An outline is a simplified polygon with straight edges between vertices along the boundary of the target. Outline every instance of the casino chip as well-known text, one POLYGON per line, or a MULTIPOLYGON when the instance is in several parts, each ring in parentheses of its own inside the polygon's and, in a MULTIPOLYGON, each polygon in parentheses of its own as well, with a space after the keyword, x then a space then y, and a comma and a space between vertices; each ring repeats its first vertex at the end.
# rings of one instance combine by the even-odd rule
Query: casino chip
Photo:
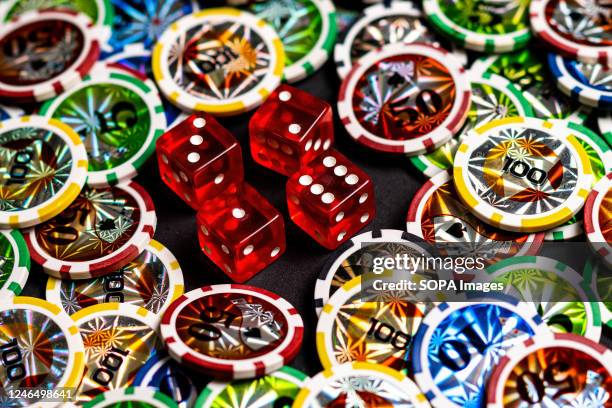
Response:
POLYGON ((179 408, 188 408, 192 407, 197 395, 197 391, 190 377, 184 373, 176 361, 172 360, 164 351, 158 351, 149 358, 136 375, 133 384, 135 386, 143 386, 152 387, 164 394, 170 396, 177 404, 179 408))
POLYGON ((138 170, 155 151, 155 140, 165 132, 166 124, 164 109, 155 84, 149 80, 145 80, 117 66, 112 66, 101 63, 95 66, 82 83, 45 104, 39 114, 54 118, 72 127, 81 137, 87 149, 89 166, 87 184, 92 187, 103 187, 132 179, 137 175, 138 170))
POLYGON ((77 85, 93 66, 98 58, 101 44, 106 40, 103 28, 94 25, 86 15, 66 10, 43 10, 26 13, 9 22, 0 26, 0 98, 12 102, 39 102, 53 97, 77 85), (45 32, 50 35, 40 35, 45 32))
POLYGON ((536 36, 560 53, 588 64, 600 63, 606 65, 612 65, 612 37, 610 29, 610 12, 606 8, 605 2, 598 2, 574 0, 532 0, 529 8, 531 28, 536 36))
POLYGON ((0 7, 5 11, 1 19, 6 22, 16 17, 28 12, 53 8, 67 9, 84 14, 96 25, 110 27, 113 20, 113 9, 109 0, 68 1, 64 0, 8 0, 5 4, 0 7))
POLYGON ((548 331, 540 317, 525 304, 509 299, 505 301, 497 298, 475 298, 468 302, 442 303, 430 311, 423 320, 413 341, 412 353, 411 357, 415 381, 434 407, 448 408, 452 407, 481 406, 485 399, 485 385, 493 368, 501 360, 508 350, 537 334, 548 331))
POLYGON ((49 275, 62 279, 88 279, 111 273, 123 267, 136 258, 150 242, 155 230, 157 219, 151 198, 143 188, 134 182, 130 182, 105 189, 97 189, 85 188, 66 210, 54 218, 29 230, 24 233, 33 260, 42 266, 49 275))
POLYGON ((516 52, 500 55, 486 56, 474 61, 470 70, 475 75, 480 75, 488 71, 505 77, 521 90, 524 97, 529 101, 535 112, 535 116, 544 119, 554 118, 561 119, 569 119, 577 123, 585 123, 588 114, 587 109, 563 94, 558 90, 551 75, 546 58, 546 50, 533 46, 528 49, 516 52))
POLYGON ((268 0, 264 1, 250 2, 248 9, 258 17, 270 24, 276 31, 282 40, 285 56, 284 79, 290 83, 302 80, 323 66, 327 60, 336 40, 336 12, 334 4, 331 0, 268 0))
POLYGON ((85 183, 87 175, 87 155, 84 145, 76 133, 68 126, 56 120, 35 116, 26 116, 0 122, 0 177, 0 229, 24 228, 44 222, 58 214, 72 203, 85 183))
POLYGON ((124 407, 163 408, 175 408, 179 406, 168 396, 150 387, 128 387, 130 388, 114 389, 107 391, 88 402, 83 404, 83 408, 124 407))
POLYGON ((475 1, 461 0, 452 2, 440 0, 423 0, 423 7, 424 13, 431 24, 444 35, 471 50, 492 53, 508 52, 525 47, 531 36, 528 18, 528 8, 529 0, 511 0, 500 3, 491 3, 484 1, 475 1))
POLYGON ((260 104, 280 83, 285 62, 285 58, 281 40, 272 27, 250 13, 231 8, 214 8, 198 12, 184 17, 169 27, 161 36, 154 49, 152 60, 154 77, 161 91, 173 104, 186 111, 201 111, 221 115, 233 115, 253 109, 260 104), (202 53, 202 48, 208 52, 202 53))
POLYGON ((587 337, 595 341, 599 341, 602 329, 599 305, 595 302, 591 302, 595 296, 590 289, 583 288, 581 284, 583 280, 582 276, 572 268, 557 260, 541 256, 525 256, 508 258, 485 268, 486 275, 482 273, 476 276, 475 282, 495 282, 504 284, 503 292, 522 301, 533 309, 533 313, 538 313, 553 332, 572 333, 587 337))
POLYGON ((612 173, 607 173, 593 188, 584 207, 584 226, 588 241, 592 247, 609 267, 612 267, 612 230, 611 226, 612 222, 612 173))
POLYGON ((493 371, 487 389, 487 407, 512 406, 543 406, 552 407, 587 406, 600 407, 609 406, 612 392, 612 351, 607 348, 588 339, 573 334, 545 333, 528 340, 510 349, 493 371))
POLYGON ((612 112, 601 112, 597 118, 597 122, 600 133, 607 142, 609 146, 612 146, 612 112))
POLYGON ((414 196, 409 207, 407 218, 407 231, 437 246, 440 251, 444 250, 449 251, 456 247, 455 253, 469 253, 487 257, 487 264, 496 262, 501 259, 523 255, 534 255, 538 253, 542 245, 544 237, 544 233, 514 233, 494 228, 476 218, 458 197, 452 178, 451 170, 440 173, 428 180, 414 196))
MULTIPOLYGON (((574 123, 568 123, 568 126, 574 130, 574 135, 583 149, 587 153, 594 177, 594 182, 598 181, 608 173, 612 172, 612 151, 605 141, 600 138, 596 133, 585 127, 574 123)), ((566 240, 577 237, 583 234, 583 221, 584 216, 582 210, 578 214, 562 225, 546 232, 545 240, 552 241, 566 240)))
POLYGON ((331 296, 346 283, 354 278, 372 270, 374 258, 395 258, 396 255, 411 254, 432 253, 432 248, 423 240, 404 231, 387 229, 364 232, 347 241, 330 255, 315 284, 314 303, 317 315, 319 315, 331 296))
POLYGON ((284 299, 266 290, 244 285, 229 284, 203 287, 186 293, 171 304, 162 317, 161 326, 161 336, 172 358, 189 367, 200 371, 215 378, 226 380, 251 378, 268 374, 278 369, 294 358, 301 346, 303 334, 303 322, 295 308, 284 299))
POLYGON ((195 403, 193 408, 240 408, 247 407, 272 408, 291 407, 307 376, 301 372, 288 366, 284 366, 279 370, 262 377, 251 380, 240 380, 229 382, 220 382, 216 381, 210 382, 202 392, 195 403))
POLYGON ((88 307, 77 312, 71 316, 80 332, 85 348, 85 370, 82 382, 77 392, 77 401, 81 404, 108 390, 124 388, 132 385, 136 374, 146 362, 150 356, 162 348, 157 333, 159 322, 159 317, 143 308, 123 303, 106 303, 88 307))
POLYGON ((495 120, 470 132, 459 147, 454 160, 454 181, 458 195, 472 213, 485 222, 498 228, 520 232, 532 232, 548 230, 566 222, 581 209, 591 187, 593 176, 588 157, 567 121, 546 121, 534 118, 519 117, 495 120))
POLYGON ((68 314, 72 314, 84 308, 95 304, 112 302, 127 303, 142 307, 160 316, 173 300, 182 295, 184 288, 182 271, 176 259, 170 251, 157 241, 151 240, 149 244, 141 254, 125 266, 105 276, 86 280, 61 280, 49 276, 46 288, 46 299, 54 304, 61 305, 68 314))
POLYGON ((197 10, 197 1, 187 0, 110 0, 114 11, 114 17, 112 25, 112 34, 109 43, 113 53, 124 51, 133 44, 142 43, 146 49, 152 49, 164 31, 180 18, 197 10))
MULTIPOLYGON (((40 384, 44 385, 44 389, 58 389, 64 387, 68 390, 73 389, 70 397, 74 397, 74 390, 79 384, 84 368, 84 349, 83 342, 73 321, 58 306, 37 298, 17 296, 13 298, 1 297, 0 302, 0 343, 2 366, 0 370, 0 380, 3 394, 10 390, 20 391, 20 398, 11 398, 8 406, 45 406, 45 404, 37 401, 35 396, 28 397, 23 387, 35 387, 40 384)), ((67 392, 63 396, 68 397, 67 392)))
POLYGON ((551 53, 547 56, 550 69, 555 79, 557 86, 563 93, 584 105, 602 109, 612 109, 612 70, 608 67, 598 63, 590 64, 574 61, 551 53))
POLYGON ((458 60, 446 51, 433 46, 417 43, 408 44, 396 43, 387 45, 379 51, 372 51, 360 59, 342 83, 338 100, 339 115, 349 134, 360 143, 375 150, 416 155, 431 151, 444 144, 458 131, 466 120, 470 104, 470 84, 465 70, 458 60))
MULTIPOLYGON (((316 331, 316 343, 319 359, 324 369, 347 362, 358 361, 384 365, 404 373, 408 372, 410 356, 408 352, 413 337, 431 303, 427 304, 410 290, 375 290, 372 285, 372 277, 368 278, 361 274, 347 282, 332 295, 320 314, 316 331)), ((409 273, 403 273, 390 281, 395 282, 410 275, 409 273)), ((423 273, 411 281, 417 282, 423 278, 423 273)), ((431 279, 436 279, 436 274, 432 270, 431 279)))
MULTIPOLYGON (((341 79, 345 78, 357 60, 371 51, 376 50, 389 43, 405 43, 422 42, 432 44, 440 44, 438 39, 423 23, 421 13, 412 2, 400 1, 394 1, 387 7, 383 4, 375 4, 363 10, 363 14, 357 22, 351 25, 343 40, 336 43, 334 50, 334 57, 338 74, 341 79)), ((452 48, 453 55, 460 59, 462 64, 467 66, 467 57, 463 49, 444 42, 441 44, 446 48, 452 48)))
POLYGON ((487 72, 478 75, 468 71, 472 92, 471 103, 466 122, 458 133, 445 144, 433 152, 411 157, 411 162, 416 168, 427 176, 432 177, 446 169, 451 168, 456 150, 462 140, 470 130, 496 119, 517 116, 533 116, 533 111, 529 103, 518 89, 507 79, 498 75, 487 72))
POLYGON ((344 406, 375 407, 405 407, 424 408, 429 407, 427 400, 416 385, 407 377, 403 374, 385 366, 360 362, 355 362, 334 366, 307 380, 295 401, 293 407, 300 408, 310 408, 344 406))
POLYGON ((0 299, 6 298, 20 294, 29 276, 30 264, 30 257, 27 245, 21 233, 17 230, 0 230, 0 299))

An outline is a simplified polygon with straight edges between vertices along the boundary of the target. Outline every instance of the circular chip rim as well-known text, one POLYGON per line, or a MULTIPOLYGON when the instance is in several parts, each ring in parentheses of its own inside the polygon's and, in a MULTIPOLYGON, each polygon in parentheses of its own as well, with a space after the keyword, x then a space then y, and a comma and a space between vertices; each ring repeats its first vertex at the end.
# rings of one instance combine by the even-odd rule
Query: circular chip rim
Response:
POLYGON ((511 118, 498 119, 470 131, 459 147, 454 159, 453 178, 457 192, 459 197, 473 214, 484 222, 492 226, 516 232, 536 232, 549 230, 564 223, 577 213, 583 206, 586 197, 591 188, 593 177, 591 166, 585 151, 580 146, 566 120, 545 120, 532 117, 509 117, 511 118), (564 203, 552 211, 538 213, 534 215, 519 215, 512 213, 504 213, 489 205, 474 192, 468 180, 469 156, 472 150, 488 140, 487 134, 500 127, 507 127, 513 125, 520 125, 530 128, 537 128, 547 133, 554 133, 558 135, 557 139, 572 153, 577 167, 577 177, 575 189, 564 203))
POLYGON ((597 124, 600 132, 602 136, 609 146, 612 146, 612 112, 601 112, 597 119, 597 124))
POLYGON ((603 367, 607 369, 608 373, 612 373, 612 351, 604 346, 584 337, 572 334, 564 333, 541 333, 527 340, 522 344, 512 348, 506 352, 506 355, 502 357, 492 371, 490 376, 486 394, 488 408, 499 407, 503 397, 504 386, 509 376, 512 369, 526 357, 532 353, 540 349, 552 347, 565 347, 583 352, 601 363, 603 367))
POLYGON ((0 82, 0 98, 21 101, 41 102, 58 95, 82 81, 84 76, 89 72, 99 58, 101 47, 106 40, 107 34, 103 27, 97 26, 84 14, 65 9, 61 10, 48 9, 28 12, 16 17, 0 29, 0 38, 21 28, 26 25, 44 20, 61 20, 79 29, 83 37, 83 48, 74 63, 61 73, 45 81, 30 85, 17 86, 0 82))
POLYGON ((153 76, 161 92, 169 101, 183 110, 190 111, 203 111, 221 116, 232 115, 248 111, 261 104, 266 97, 281 83, 285 62, 285 57, 282 43, 275 30, 267 23, 248 12, 226 7, 208 9, 184 16, 172 24, 163 32, 153 50, 152 57, 153 76), (178 36, 204 21, 210 23, 228 21, 237 21, 247 26, 257 33, 270 51, 271 61, 268 67, 268 71, 256 87, 241 96, 221 101, 197 98, 186 92, 174 82, 168 68, 168 58, 173 44, 178 36))
MULTIPOLYGON (((526 46, 531 37, 531 33, 528 22, 525 24, 528 26, 523 29, 503 34, 491 34, 479 33, 465 28, 450 20, 442 10, 439 5, 439 0, 423 0, 422 6, 425 16, 432 26, 451 39, 461 44, 467 49, 475 51, 493 52, 498 53, 518 50, 526 46)), ((528 17, 526 10, 525 17, 528 17)))
POLYGON ((89 306, 69 316, 77 327, 83 323, 97 317, 113 315, 118 315, 132 318, 138 320, 148 326, 149 328, 157 333, 161 317, 142 307, 126 303, 108 302, 89 306))
MULTIPOLYGON (((408 232, 417 236, 423 239, 422 224, 422 220, 421 216, 423 207, 434 192, 444 184, 452 181, 453 177, 451 173, 452 169, 448 169, 438 174, 426 181, 417 191, 411 201, 407 215, 406 228, 408 232)), ((544 233, 541 232, 537 233, 529 233, 528 237, 523 246, 525 247, 512 256, 535 255, 539 252, 545 237, 544 233)))
POLYGON ((583 281, 581 285, 585 292, 590 291, 594 296, 592 300, 599 306, 600 314, 602 320, 602 324, 605 324, 608 328, 612 328, 612 310, 608 309, 600 295, 597 285, 597 277, 599 268, 603 266, 603 262, 600 262, 597 255, 594 255, 588 259, 583 269, 583 281))
POLYGON ((342 83, 339 93, 337 104, 338 114, 348 133, 357 142, 371 149, 392 153, 420 154, 437 148, 447 142, 463 125, 468 115, 471 97, 471 89, 466 70, 457 59, 448 52, 440 48, 421 43, 396 43, 386 45, 381 49, 372 51, 358 60, 342 83), (430 132, 419 137, 407 140, 394 140, 386 139, 372 133, 363 127, 357 119, 352 104, 352 98, 356 90, 356 85, 366 71, 374 64, 384 59, 405 54, 425 56, 436 60, 446 67, 454 82, 456 89, 456 94, 453 106, 446 119, 430 132))
POLYGON ((0 234, 5 237, 11 246, 15 255, 15 261, 12 270, 4 283, 0 289, 0 298, 4 298, 14 296, 19 296, 25 285, 29 276, 31 264, 29 251, 25 239, 19 230, 4 230, 0 229, 0 234))
MULTIPOLYGON (((153 238, 146 247, 138 256, 139 256, 145 251, 152 253, 162 264, 168 276, 168 297, 161 308, 156 314, 161 316, 171 303, 184 293, 184 280, 182 270, 177 260, 170 250, 162 244, 153 238)), ((70 315, 69 311, 63 308, 62 295, 62 283, 65 281, 49 275, 46 285, 45 294, 46 300, 57 305, 62 305, 63 310, 70 315)), ((93 280, 100 279, 100 277, 90 279, 93 280)), ((83 280, 77 283, 85 283, 83 280)), ((70 279, 65 282, 72 282, 70 279)))
MULTIPOLYGON (((503 76, 490 72, 475 73, 474 71, 468 69, 467 73, 469 78, 471 90, 474 83, 487 85, 502 93, 511 100, 515 107, 519 110, 520 116, 533 116, 534 112, 528 100, 524 97, 522 92, 510 81, 503 76)), ((434 152, 408 157, 414 167, 428 177, 433 177, 437 174, 446 170, 448 168, 441 168, 429 159, 428 155, 434 152)), ((464 132, 464 126, 453 137, 459 141, 468 134, 464 132)), ((468 110, 470 112, 474 97, 472 92, 472 101, 468 110)))
MULTIPOLYGON (((565 64, 566 60, 562 56, 549 53, 547 59, 550 70, 558 88, 562 93, 581 104, 596 108, 605 109, 612 107, 612 90, 608 91, 604 91, 597 89, 577 80, 567 68, 565 64)), ((567 62, 575 64, 575 61, 569 61, 567 62)))
POLYGON ((549 0, 532 0, 529 7, 530 23, 531 29, 535 35, 558 51, 571 58, 579 60, 588 63, 595 63, 599 62, 603 64, 612 65, 612 49, 609 47, 600 47, 576 43, 558 34, 548 23, 546 19, 546 8, 549 0))
POLYGON ((304 328, 302 318, 294 307, 282 297, 266 290, 252 286, 237 284, 220 284, 197 288, 185 293, 171 304, 162 317, 160 328, 161 339, 166 345, 169 355, 175 360, 191 368, 223 380, 244 379, 267 374, 277 370, 295 357, 299 350, 302 342, 304 328), (175 327, 177 317, 183 309, 194 301, 209 296, 228 292, 244 294, 262 299, 276 307, 278 312, 282 314, 287 322, 287 335, 283 340, 273 351, 259 356, 241 360, 231 360, 211 357, 194 351, 182 341, 175 327))
MULTIPOLYGON (((577 293, 582 299, 585 311, 586 327, 585 333, 581 335, 595 341, 599 341, 602 333, 600 309, 596 303, 592 302, 594 295, 590 288, 588 291, 582 284, 583 278, 576 270, 560 261, 544 256, 517 256, 502 260, 495 264, 487 266, 484 271, 486 272, 486 281, 491 281, 499 277, 504 274, 520 269, 537 269, 554 274, 574 287, 577 293)), ((475 282, 484 281, 485 275, 475 277, 475 282)), ((523 301, 527 305, 533 305, 533 299, 523 301)), ((577 300, 573 300, 569 302, 580 302, 577 300)))
MULTIPOLYGON (((93 0, 93 2, 96 6, 98 17, 94 24, 98 26, 106 26, 111 28, 114 16, 114 10, 110 0, 93 0)), ((8 0, 0 9, 0 14, 4 23, 13 20, 8 18, 7 18, 10 10, 19 2, 24 0, 8 0)), ((67 9, 86 15, 85 13, 74 8, 75 9, 67 9)), ((33 9, 28 12, 39 10, 43 10, 41 9, 33 9)), ((26 14, 24 13, 18 15, 26 14)))
POLYGON ((361 250, 363 245, 367 243, 383 243, 392 242, 405 243, 409 245, 420 243, 426 246, 431 246, 426 241, 406 231, 391 229, 383 229, 367 231, 355 236, 350 239, 343 244, 332 253, 328 255, 327 259, 321 270, 315 284, 314 297, 314 303, 316 315, 320 317, 322 309, 329 300, 331 285, 336 271, 342 263, 350 256, 356 252, 361 250))
POLYGON ((63 211, 76 199, 86 182, 88 163, 87 155, 85 147, 77 133, 67 125, 56 120, 34 115, 10 119, 0 122, 0 133, 29 126, 46 130, 55 134, 68 146, 72 159, 72 166, 68 178, 62 187, 49 199, 33 207, 13 212, 9 211, 0 211, 0 228, 8 229, 17 228, 26 228, 47 221, 63 211))
POLYGON ((93 399, 83 404, 83 408, 99 408, 111 406, 113 404, 132 402, 138 402, 147 404, 154 408, 178 408, 177 404, 168 396, 164 394, 152 387, 132 386, 125 388, 118 388, 112 389, 98 395, 93 399))
POLYGON ((508 296, 478 297, 468 302, 441 303, 430 310, 425 316, 412 341, 411 359, 414 379, 416 384, 428 398, 432 407, 459 407, 444 395, 434 383, 428 370, 429 364, 427 360, 427 354, 432 332, 453 312, 470 306, 486 304, 502 307, 522 317, 525 322, 529 324, 535 335, 548 332, 548 328, 537 313, 533 316, 533 311, 528 308, 526 304, 508 296))
POLYGON ((400 390, 406 391, 404 395, 409 397, 415 408, 428 408, 430 407, 425 396, 414 382, 409 378, 398 371, 382 365, 360 362, 353 362, 334 366, 327 370, 325 370, 306 380, 304 386, 294 401, 294 407, 308 407, 308 400, 313 398, 321 392, 328 382, 336 376, 349 376, 359 372, 363 373, 363 376, 376 377, 384 381, 391 382, 400 390))
MULTIPOLYGON (((577 123, 569 122, 567 126, 576 131, 573 135, 585 143, 598 154, 601 162, 604 165, 606 174, 612 172, 612 150, 603 139, 587 127, 577 123)), ((584 233, 583 222, 582 218, 578 212, 578 219, 575 223, 569 224, 564 224, 547 231, 546 230, 545 241, 557 241, 566 240, 578 237, 584 233)))
POLYGON ((85 350, 82 338, 75 323, 68 315, 64 313, 62 308, 45 300, 33 297, 25 296, 16 296, 11 298, 3 298, 0 301, 0 310, 12 310, 19 309, 30 310, 32 309, 39 313, 44 315, 53 321, 63 332, 68 348, 68 357, 67 368, 60 380, 53 388, 72 388, 76 389, 78 387, 85 369, 85 350))
MULTIPOLYGON (((44 103, 40 110, 40 115, 50 118, 55 114, 58 107, 76 93, 92 86, 98 86, 106 84, 110 84, 127 89, 136 94, 148 108, 150 126, 149 131, 139 149, 127 160, 113 168, 95 171, 88 171, 87 185, 94 188, 101 188, 125 182, 137 176, 142 167, 155 151, 155 141, 166 131, 167 123, 161 98, 155 85, 151 80, 135 75, 132 70, 128 70, 117 64, 113 65, 100 62, 93 67, 89 74, 84 77, 81 83, 55 98, 44 103)), ((62 121, 58 116, 57 120, 62 121)))
MULTIPOLYGON (((223 392, 232 382, 222 382, 213 380, 207 384, 198 396, 193 406, 195 408, 203 408, 212 407, 214 401, 222 391, 223 392)), ((299 388, 303 387, 304 383, 308 378, 308 376, 300 371, 289 366, 283 366, 278 370, 266 375, 269 376, 279 378, 294 384, 299 388)), ((258 377, 248 381, 256 382, 262 378, 258 377)), ((241 382, 246 380, 240 380, 241 382)))
POLYGON ((134 259, 145 249, 152 239, 157 225, 157 218, 152 199, 143 187, 132 180, 106 189, 120 189, 130 195, 139 206, 141 216, 138 225, 131 238, 117 250, 98 259, 86 261, 67 261, 54 258, 41 248, 36 236, 36 227, 23 232, 29 248, 32 260, 41 265, 46 273, 57 278, 70 280, 95 278, 112 272, 124 266, 134 259))
POLYGON ((596 183, 587 198, 584 208, 584 227, 588 241, 592 248, 608 266, 612 267, 612 244, 606 241, 606 239, 603 235, 599 219, 599 212, 603 199, 606 195, 608 190, 612 187, 612 172, 610 172, 596 183))

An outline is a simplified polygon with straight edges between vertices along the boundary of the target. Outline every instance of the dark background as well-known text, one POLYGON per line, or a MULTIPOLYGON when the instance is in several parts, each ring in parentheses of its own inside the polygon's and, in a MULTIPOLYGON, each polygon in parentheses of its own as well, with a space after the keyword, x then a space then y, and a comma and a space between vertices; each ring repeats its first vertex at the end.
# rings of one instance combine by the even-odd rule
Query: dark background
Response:
MULTIPOLYGON (((270 290, 282 296, 295 306, 304 320, 305 334, 301 352, 291 365, 312 376, 321 370, 315 347, 316 316, 313 301, 314 285, 328 256, 333 256, 333 252, 322 247, 290 221, 285 198, 285 185, 287 178, 256 164, 249 153, 248 124, 253 112, 241 115, 227 118, 219 118, 220 123, 232 132, 241 144, 245 170, 245 178, 280 211, 284 218, 286 231, 287 250, 277 261, 245 283, 270 290)), ((413 196, 425 179, 409 162, 408 158, 402 155, 395 156, 370 150, 356 143, 347 133, 337 117, 336 102, 340 84, 332 57, 323 68, 307 79, 293 85, 329 102, 334 110, 335 132, 335 148, 347 156, 370 176, 374 183, 377 208, 376 218, 362 231, 385 228, 404 229, 408 207, 413 196)), ((202 286, 232 282, 200 250, 197 237, 195 212, 173 193, 160 179, 155 158, 153 156, 135 180, 143 186, 153 198, 157 212, 158 222, 154 238, 169 248, 179 261, 184 275, 186 291, 202 286)), ((47 277, 39 265, 33 263, 27 285, 22 294, 44 298, 44 290, 47 277)))

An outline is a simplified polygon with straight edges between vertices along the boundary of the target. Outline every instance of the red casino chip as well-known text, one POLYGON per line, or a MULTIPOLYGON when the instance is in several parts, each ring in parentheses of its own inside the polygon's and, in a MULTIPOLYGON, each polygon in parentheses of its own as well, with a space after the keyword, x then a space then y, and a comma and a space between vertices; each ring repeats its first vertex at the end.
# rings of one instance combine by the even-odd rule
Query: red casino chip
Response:
POLYGON ((372 149, 388 152, 416 155, 431 151, 446 143, 463 125, 467 117, 471 100, 470 81, 464 68, 456 57, 441 48, 419 43, 406 44, 389 44, 360 58, 343 82, 339 94, 338 107, 339 115, 349 134, 358 142, 372 149))
POLYGON ((303 322, 297 311, 289 302, 275 294, 260 288, 244 285, 233 284, 202 287, 186 293, 171 304, 164 314, 160 326, 161 336, 171 356, 177 361, 218 379, 226 380, 252 378, 266 375, 279 369, 295 357, 301 346, 303 334, 303 322))
POLYGON ((612 391, 612 351, 602 345, 578 335, 551 332, 533 337, 510 349, 500 360, 491 375, 487 391, 487 407, 554 406, 590 406, 609 407, 608 399, 612 391))
POLYGON ((37 102, 49 99, 78 84, 90 70, 98 59, 101 45, 106 39, 107 30, 100 26, 95 26, 87 16, 70 10, 53 10, 49 9, 25 13, 0 27, 0 98, 9 100, 13 103, 18 102, 37 102))

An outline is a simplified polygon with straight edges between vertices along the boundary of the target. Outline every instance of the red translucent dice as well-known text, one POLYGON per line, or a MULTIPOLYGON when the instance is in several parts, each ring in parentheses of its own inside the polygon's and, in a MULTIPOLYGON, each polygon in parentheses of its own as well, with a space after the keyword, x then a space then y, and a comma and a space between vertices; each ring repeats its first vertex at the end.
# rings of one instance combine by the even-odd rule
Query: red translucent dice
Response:
POLYGON ((262 196, 251 186, 245 183, 240 186, 232 186, 224 194, 216 196, 202 204, 197 216, 199 242, 203 252, 234 281, 241 283, 248 279, 277 259, 284 253, 286 247, 284 225, 283 219, 279 212, 262 196))
POLYGON ((337 151, 331 150, 319 156, 308 165, 292 175, 287 182, 286 189, 288 208, 292 220, 296 224, 324 247, 332 250, 348 239, 371 221, 375 215, 375 203, 373 185, 369 176, 337 151))
POLYGON ((320 154, 329 149, 334 142, 332 110, 329 104, 308 93, 286 85, 282 85, 273 93, 269 97, 253 116, 249 124, 250 143, 251 153, 255 161, 265 167, 287 176, 291 175, 320 154))
POLYGON ((241 149, 233 135, 216 121, 213 116, 205 113, 197 113, 190 116, 184 121, 162 135, 156 143, 159 168, 162 179, 171 189, 189 205, 197 210, 201 204, 209 198, 224 191, 235 183, 243 183, 243 169, 241 149))

